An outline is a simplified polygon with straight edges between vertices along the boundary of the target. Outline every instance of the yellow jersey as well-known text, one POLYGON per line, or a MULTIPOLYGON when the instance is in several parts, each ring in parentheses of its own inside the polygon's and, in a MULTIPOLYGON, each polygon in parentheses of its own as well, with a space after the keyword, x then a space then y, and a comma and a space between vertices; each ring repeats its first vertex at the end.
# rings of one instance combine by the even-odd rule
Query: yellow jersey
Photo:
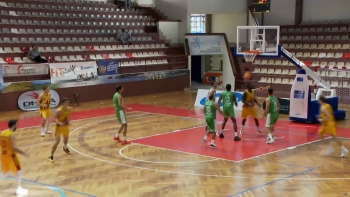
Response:
POLYGON ((41 99, 40 104, 44 104, 48 106, 46 107, 41 107, 40 105, 40 110, 49 110, 50 108, 51 100, 51 96, 49 92, 47 95, 43 93, 40 95, 41 99))
POLYGON ((330 116, 326 123, 324 124, 330 123, 334 123, 335 121, 333 109, 331 105, 329 104, 324 104, 321 108, 321 118, 323 119, 327 117, 327 114, 324 112, 327 111, 330 116))
POLYGON ((13 145, 11 139, 12 134, 13 136, 13 131, 7 130, 3 131, 2 131, 0 135, 0 140, 1 152, 2 156, 8 155, 10 156, 16 153, 15 152, 13 149, 13 145))
POLYGON ((58 110, 60 111, 60 113, 58 117, 57 116, 58 121, 64 123, 68 123, 70 119, 70 110, 71 110, 69 106, 67 109, 65 109, 62 107, 61 106, 58 110))
POLYGON ((248 90, 245 91, 246 95, 246 100, 244 101, 249 102, 253 105, 249 106, 245 104, 242 106, 248 108, 250 107, 253 107, 254 105, 254 101, 255 97, 254 90, 251 91, 253 92, 249 92, 248 90))

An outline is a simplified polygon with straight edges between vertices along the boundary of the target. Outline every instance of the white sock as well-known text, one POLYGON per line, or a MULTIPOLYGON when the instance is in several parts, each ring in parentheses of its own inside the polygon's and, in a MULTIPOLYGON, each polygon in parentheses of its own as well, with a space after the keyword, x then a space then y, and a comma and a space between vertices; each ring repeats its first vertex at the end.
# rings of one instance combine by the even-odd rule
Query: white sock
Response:
POLYGON ((118 132, 115 136, 115 137, 119 137, 119 133, 118 132))
POLYGON ((126 141, 126 136, 123 136, 123 141, 126 141))
POLYGON ((211 144, 214 145, 215 145, 214 140, 211 140, 211 144))
POLYGON ((63 145, 64 149, 67 149, 67 144, 65 144, 63 145))
POLYGON ((223 133, 223 129, 222 128, 219 132, 219 134, 222 134, 223 133))
POLYGON ((21 184, 21 171, 18 171, 16 174, 17 189, 22 189, 21 184))
POLYGON ((347 150, 343 145, 342 147, 342 151, 347 151, 347 150))
POLYGON ((203 138, 203 140, 207 140, 207 136, 206 134, 203 138))
POLYGON ((49 127, 50 123, 50 121, 48 119, 47 122, 45 125, 45 131, 47 131, 49 127))
POLYGON ((45 127, 42 127, 41 130, 41 134, 44 134, 45 132, 45 127))
POLYGON ((0 176, 0 181, 4 180, 9 174, 10 173, 2 173, 0 176))
POLYGON ((268 134, 269 139, 273 140, 273 138, 272 134, 268 134))
POLYGON ((237 132, 234 132, 235 137, 239 136, 238 135, 237 132))

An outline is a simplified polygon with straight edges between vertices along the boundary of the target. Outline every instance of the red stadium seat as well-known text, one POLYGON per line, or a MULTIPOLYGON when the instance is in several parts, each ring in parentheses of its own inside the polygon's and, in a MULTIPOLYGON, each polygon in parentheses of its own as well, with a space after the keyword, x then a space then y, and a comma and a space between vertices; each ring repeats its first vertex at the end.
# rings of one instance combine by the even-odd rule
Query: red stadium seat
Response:
POLYGON ((132 53, 126 53, 126 56, 129 58, 133 58, 132 53))
POLYGON ((347 53, 343 53, 343 58, 347 58, 346 59, 350 58, 350 53, 348 51, 347 53))
POLYGON ((29 50, 29 47, 23 47, 22 46, 21 51, 25 53, 29 52, 30 48, 29 50))
POLYGON ((92 46, 88 46, 87 48, 89 49, 87 50, 94 51, 94 47, 92 46))
POLYGON ((13 64, 17 62, 15 62, 13 57, 6 57, 5 59, 5 63, 6 62, 9 64, 13 64))
POLYGON ((48 56, 47 58, 48 62, 55 62, 55 60, 53 56, 48 56))
POLYGON ((304 61, 304 64, 308 67, 312 65, 312 61, 304 61))
POLYGON ((102 57, 107 60, 111 59, 108 54, 102 54, 102 57))
POLYGON ((91 60, 90 56, 89 55, 85 55, 84 54, 83 59, 87 60, 91 60))

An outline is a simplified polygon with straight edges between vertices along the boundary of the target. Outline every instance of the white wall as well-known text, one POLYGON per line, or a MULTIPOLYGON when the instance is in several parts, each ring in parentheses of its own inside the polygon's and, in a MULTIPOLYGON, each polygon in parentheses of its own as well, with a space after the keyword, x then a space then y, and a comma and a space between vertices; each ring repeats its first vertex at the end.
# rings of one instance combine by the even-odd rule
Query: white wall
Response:
MULTIPOLYGON (((212 33, 226 33, 229 43, 236 43, 237 41, 237 26, 246 26, 247 24, 247 14, 245 13, 230 13, 228 14, 213 14, 212 17, 212 33)), ((241 40, 245 40, 246 38, 244 34, 240 39, 241 40)))
POLYGON ((188 21, 187 4, 187 0, 155 0, 155 4, 156 8, 157 9, 170 19, 175 20, 181 20, 181 21, 178 26, 178 33, 179 41, 180 43, 184 43, 184 34, 188 32, 187 30, 188 28, 188 21))
MULTIPOLYGON (((160 21, 159 23, 158 21, 158 28, 160 31, 160 36, 165 36, 165 38, 161 37, 161 39, 168 40, 169 40, 171 44, 176 44, 180 43, 179 38, 179 22, 164 22, 160 21)), ((182 37, 184 37, 183 35, 182 37)))
POLYGON ((311 20, 334 19, 350 19, 349 9, 350 7, 350 0, 304 0, 303 9, 303 21, 311 20))
MULTIPOLYGON (((265 13, 264 16, 264 24, 265 26, 270 25, 270 26, 277 25, 293 25, 295 22, 295 16, 296 0, 273 0, 275 1, 271 1, 270 13, 265 13)), ((304 0, 304 4, 305 2, 306 1, 311 1, 309 0, 304 0)), ((324 1, 322 0, 313 0, 316 1, 324 1)))
POLYGON ((247 6, 247 0, 189 0, 187 1, 188 7, 188 13, 191 14, 210 14, 225 13, 229 13, 246 12, 247 6))
POLYGON ((154 7, 155 3, 155 0, 133 0, 138 3, 138 5, 146 7, 154 7))

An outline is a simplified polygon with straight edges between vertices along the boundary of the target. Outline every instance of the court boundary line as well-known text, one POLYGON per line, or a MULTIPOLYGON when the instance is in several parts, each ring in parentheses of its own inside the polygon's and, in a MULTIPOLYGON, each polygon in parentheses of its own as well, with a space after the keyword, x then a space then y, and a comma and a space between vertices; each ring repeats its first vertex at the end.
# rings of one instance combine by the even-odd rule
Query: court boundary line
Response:
MULTIPOLYGON (((138 162, 150 163, 155 164, 193 164, 209 162, 220 160, 219 158, 207 160, 198 161, 186 162, 177 161, 167 162, 166 161, 164 162, 153 161, 145 160, 141 160, 133 158, 131 158, 127 156, 122 153, 124 149, 128 148, 132 146, 145 146, 145 145, 138 143, 132 143, 131 145, 125 146, 119 150, 119 153, 123 158, 138 162)), ((195 154, 196 155, 201 156, 203 157, 203 155, 195 154)), ((158 149, 162 149, 164 148, 160 148, 158 149)), ((186 152, 181 152, 183 153, 185 153, 186 152)), ((167 148, 166 150, 168 150, 167 148)), ((178 152, 177 150, 176 152, 178 152)), ((180 152, 182 151, 178 151, 180 152)))
MULTIPOLYGON (((46 187, 55 191, 61 195, 61 197, 66 197, 66 194, 63 193, 63 191, 67 191, 72 193, 79 194, 85 196, 93 197, 97 197, 97 196, 90 194, 73 190, 59 187, 52 185, 35 181, 34 180, 24 179, 22 176, 22 181, 25 182, 46 187)), ((7 178, 16 180, 16 178, 12 176, 8 176, 7 178)), ((28 193, 29 195, 29 192, 28 193)))
MULTIPOLYGON (((212 177, 227 178, 248 179, 258 179, 275 180, 279 180, 284 177, 258 177, 238 176, 232 176, 213 174, 203 174, 195 173, 183 172, 175 171, 163 170, 152 168, 143 167, 135 166, 127 164, 119 163, 96 157, 83 153, 75 149, 75 148, 68 144, 69 147, 78 154, 89 158, 95 160, 118 166, 122 166, 132 168, 157 172, 169 173, 174 174, 178 174, 196 176, 212 177)), ((316 181, 325 180, 350 180, 350 178, 287 178, 290 180, 301 180, 316 181)), ((79 130, 84 127, 93 124, 100 122, 99 121, 86 124, 74 129, 69 133, 73 133, 78 130, 79 130)), ((312 143, 314 142, 308 142, 310 143, 308 144, 312 143)), ((284 164, 287 165, 289 164, 284 164)))

